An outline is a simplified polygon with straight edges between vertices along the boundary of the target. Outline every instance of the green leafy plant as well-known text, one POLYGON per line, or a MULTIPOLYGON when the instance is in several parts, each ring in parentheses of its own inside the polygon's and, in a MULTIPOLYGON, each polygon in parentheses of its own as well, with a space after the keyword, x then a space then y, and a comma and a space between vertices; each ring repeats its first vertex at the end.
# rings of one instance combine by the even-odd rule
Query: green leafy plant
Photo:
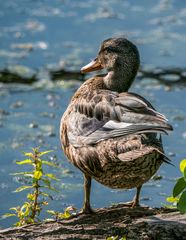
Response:
POLYGON ((173 206, 177 206, 177 208, 180 212, 182 214, 186 213, 186 159, 183 159, 180 163, 180 170, 182 174, 182 177, 178 178, 176 183, 173 189, 173 194, 172 196, 167 198, 167 201, 173 204, 173 206))
POLYGON ((53 167, 57 167, 56 165, 48 161, 42 159, 41 157, 51 152, 52 151, 48 151, 40 152, 38 148, 33 148, 31 152, 27 152, 23 154, 27 158, 22 161, 17 161, 16 164, 23 165, 27 164, 32 166, 32 171, 26 172, 21 172, 11 174, 17 176, 22 176, 30 180, 30 185, 21 186, 16 189, 15 192, 20 192, 26 190, 31 190, 27 195, 27 200, 20 206, 9 208, 15 213, 5 213, 2 218, 15 216, 20 220, 13 225, 17 226, 21 226, 27 224, 40 222, 39 216, 43 206, 49 205, 45 198, 51 197, 46 190, 48 189, 54 191, 58 191, 51 186, 51 180, 58 180, 54 175, 50 173, 46 173, 44 170, 43 165, 48 165, 53 167))
POLYGON ((73 212, 77 210, 75 207, 71 206, 67 207, 63 213, 56 211, 51 210, 47 210, 47 212, 54 218, 52 219, 45 219, 48 220, 52 220, 54 219, 56 221, 63 219, 66 219, 70 217, 72 213, 73 212))
POLYGON ((107 237, 106 240, 126 240, 127 239, 126 236, 125 236, 121 238, 120 238, 117 236, 109 236, 111 237, 107 237))

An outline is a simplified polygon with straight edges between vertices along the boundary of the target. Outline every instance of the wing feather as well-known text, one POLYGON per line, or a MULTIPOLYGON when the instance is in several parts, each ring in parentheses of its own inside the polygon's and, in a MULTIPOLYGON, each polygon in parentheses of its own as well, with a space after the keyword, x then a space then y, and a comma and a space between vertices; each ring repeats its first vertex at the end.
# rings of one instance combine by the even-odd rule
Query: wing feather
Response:
POLYGON ((167 133, 172 130, 172 126, 168 122, 164 115, 156 111, 148 101, 142 97, 134 93, 118 93, 106 90, 95 90, 94 92, 82 97, 78 102, 73 109, 70 114, 70 121, 68 132, 69 132, 68 136, 71 144, 77 147, 88 144, 88 145, 95 144, 100 141, 115 137, 131 135, 131 134, 156 133, 167 133))

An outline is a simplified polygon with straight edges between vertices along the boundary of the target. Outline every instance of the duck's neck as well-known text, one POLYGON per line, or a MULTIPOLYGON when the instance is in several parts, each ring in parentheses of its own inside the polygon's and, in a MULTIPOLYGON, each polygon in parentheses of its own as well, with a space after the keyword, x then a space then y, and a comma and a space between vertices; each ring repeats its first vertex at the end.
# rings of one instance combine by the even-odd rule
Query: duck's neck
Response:
POLYGON ((104 82, 106 86, 109 90, 120 92, 127 92, 129 89, 134 79, 135 75, 133 76, 129 74, 126 74, 129 72, 125 71, 109 71, 107 75, 104 78, 104 82))

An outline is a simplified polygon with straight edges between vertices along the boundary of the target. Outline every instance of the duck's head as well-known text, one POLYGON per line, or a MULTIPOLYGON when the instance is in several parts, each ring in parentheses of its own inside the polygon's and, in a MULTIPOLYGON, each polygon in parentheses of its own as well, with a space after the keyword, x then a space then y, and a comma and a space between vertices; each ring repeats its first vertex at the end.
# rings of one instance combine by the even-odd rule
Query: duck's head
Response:
POLYGON ((127 91, 132 83, 137 73, 139 67, 140 61, 139 53, 136 46, 128 40, 124 38, 110 38, 102 42, 100 49, 96 58, 80 70, 85 73, 102 69, 106 69, 109 73, 104 77, 104 81, 108 89, 115 91, 121 92, 123 91, 127 91))

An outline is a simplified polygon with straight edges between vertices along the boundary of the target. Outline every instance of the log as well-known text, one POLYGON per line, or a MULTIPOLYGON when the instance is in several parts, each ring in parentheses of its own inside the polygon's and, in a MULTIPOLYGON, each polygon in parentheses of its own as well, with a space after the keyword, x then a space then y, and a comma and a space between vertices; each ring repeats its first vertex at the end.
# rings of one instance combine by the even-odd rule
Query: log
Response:
POLYGON ((68 219, 60 221, 53 221, 19 227, 17 227, 0 230, 0 239, 13 240, 49 240, 64 239, 62 240, 71 239, 106 239, 112 236, 117 237, 114 239, 141 240, 177 240, 175 239, 186 240, 186 216, 174 210, 162 208, 156 208, 140 207, 133 209, 129 208, 122 204, 119 205, 100 209, 95 211, 95 213, 90 215, 84 214, 76 214, 68 219))

